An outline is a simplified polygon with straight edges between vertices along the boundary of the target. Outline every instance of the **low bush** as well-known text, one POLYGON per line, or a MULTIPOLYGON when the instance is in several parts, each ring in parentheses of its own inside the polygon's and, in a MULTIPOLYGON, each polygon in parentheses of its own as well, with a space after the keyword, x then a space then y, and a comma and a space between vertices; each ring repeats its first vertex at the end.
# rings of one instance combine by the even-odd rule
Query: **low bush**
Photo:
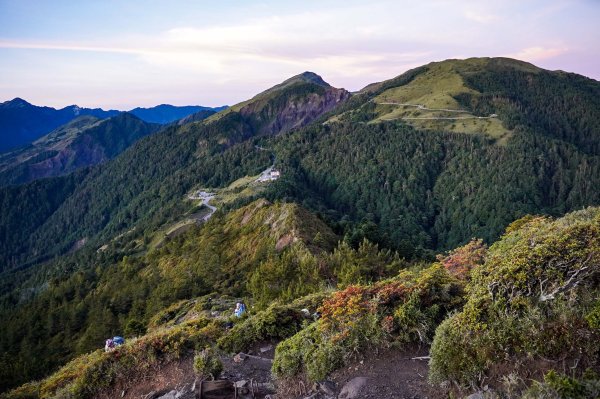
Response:
POLYGON ((467 301, 462 311, 453 315, 438 327, 431 349, 430 380, 436 383, 449 380, 462 384, 477 384, 497 369, 498 363, 510 364, 517 375, 526 368, 528 375, 542 376, 547 369, 535 365, 536 359, 547 363, 561 364, 566 361, 577 366, 573 370, 575 377, 588 367, 599 369, 600 341, 598 299, 600 290, 600 209, 592 208, 567 215, 557 220, 541 217, 528 217, 509 226, 505 235, 490 248, 483 265, 474 269, 467 287, 467 301), (528 365, 519 371, 518 364, 528 365))
POLYGON ((35 395, 33 387, 24 386, 7 393, 4 398, 9 399, 28 397, 43 399, 53 398, 58 396, 73 399, 82 399, 92 397, 100 391, 109 387, 117 380, 123 378, 131 379, 137 372, 149 369, 160 363, 166 363, 182 357, 191 355, 195 349, 204 348, 214 339, 218 338, 220 327, 204 319, 180 324, 170 329, 158 330, 139 339, 133 339, 111 352, 100 350, 78 357, 44 380, 40 382, 35 395), (22 396, 26 393, 31 396, 22 396))
POLYGON ((596 398, 600 397, 600 378, 596 373, 590 370, 586 370, 580 379, 574 378, 552 371, 548 372, 545 376, 543 382, 536 382, 526 391, 522 394, 522 399, 552 398, 563 399, 583 399, 596 398))
POLYGON ((283 305, 276 303, 270 306, 266 309, 250 316, 238 323, 230 330, 225 333, 218 341, 218 346, 227 352, 232 353, 238 352, 246 350, 254 344, 266 340, 277 340, 289 337, 299 331, 303 323, 306 319, 306 315, 298 308, 292 305, 283 305))
POLYGON ((319 310, 321 318, 277 346, 272 371, 279 380, 304 375, 312 382, 325 378, 328 374, 344 365, 348 359, 358 356, 366 349, 388 345, 394 342, 402 344, 421 341, 426 343, 430 338, 436 325, 445 317, 446 313, 454 309, 461 304, 461 282, 452 276, 439 263, 418 272, 403 271, 397 277, 370 285, 353 285, 334 293, 324 301, 319 310))
POLYGON ((212 348, 208 347, 196 353, 193 364, 194 366, 194 370, 198 376, 202 379, 212 378, 213 379, 217 379, 223 370, 223 365, 219 357, 216 352, 212 348))

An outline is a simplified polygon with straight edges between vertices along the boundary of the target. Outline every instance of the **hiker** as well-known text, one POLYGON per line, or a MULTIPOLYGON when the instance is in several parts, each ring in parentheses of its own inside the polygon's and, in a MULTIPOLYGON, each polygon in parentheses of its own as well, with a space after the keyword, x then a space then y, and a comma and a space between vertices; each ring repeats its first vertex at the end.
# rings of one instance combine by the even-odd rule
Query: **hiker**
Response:
POLYGON ((118 347, 124 344, 125 342, 124 338, 119 336, 115 336, 115 337, 107 339, 105 342, 105 352, 110 352, 114 350, 118 347))
POLYGON ((114 336, 112 340, 116 348, 117 347, 123 345, 125 342, 124 338, 119 336, 114 336))
POLYGON ((241 317, 245 312, 246 311, 246 307, 244 303, 242 302, 238 302, 237 304, 236 302, 236 307, 234 311, 234 315, 237 317, 241 317))

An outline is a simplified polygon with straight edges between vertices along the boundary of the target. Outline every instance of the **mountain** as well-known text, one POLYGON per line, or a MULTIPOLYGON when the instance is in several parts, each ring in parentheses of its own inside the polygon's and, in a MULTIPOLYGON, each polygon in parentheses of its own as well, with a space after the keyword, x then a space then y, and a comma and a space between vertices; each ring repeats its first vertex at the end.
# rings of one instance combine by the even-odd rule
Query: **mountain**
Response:
POLYGON ((598 82, 578 75, 546 71, 516 60, 484 58, 433 63, 410 71, 355 95, 324 84, 309 73, 298 75, 242 103, 233 106, 198 123, 172 126, 135 144, 116 159, 86 177, 44 224, 27 233, 29 251, 20 251, 16 259, 8 243, 0 253, 4 269, 68 250, 76 241, 100 235, 111 236, 140 224, 155 227, 185 211, 180 200, 193 186, 223 187, 244 175, 255 175, 270 165, 274 153, 285 178, 270 187, 270 199, 296 200, 325 214, 356 243, 364 236, 385 246, 401 250, 405 257, 419 256, 431 250, 456 247, 475 235, 493 241, 510 221, 529 213, 559 214, 600 201, 596 187, 600 179, 596 144, 598 139, 598 82), (255 148, 258 139, 272 153, 255 148), (71 226, 69 234, 58 234, 64 226, 71 226), (87 205, 82 219, 81 204, 87 205))
POLYGON ((578 75, 546 71, 515 60, 501 59, 448 60, 420 67, 352 96, 343 90, 329 87, 305 72, 242 103, 233 106, 198 123, 169 127, 159 134, 141 140, 116 159, 86 178, 41 227, 27 233, 31 241, 22 244, 32 249, 15 257, 9 245, 0 253, 4 269, 65 251, 84 237, 115 235, 138 224, 157 226, 184 211, 180 199, 194 186, 222 187, 245 175, 255 175, 272 163, 272 154, 254 148, 256 139, 275 153, 284 177, 270 188, 270 198, 298 201, 329 216, 356 243, 364 236, 385 246, 398 249, 409 258, 437 248, 451 248, 475 236, 493 241, 507 224, 524 214, 540 212, 558 214, 600 201, 596 185, 600 180, 596 145, 598 138, 598 82, 578 75), (438 118, 431 113, 468 115, 438 117, 463 119, 403 119, 404 108, 413 108, 414 118, 438 118), (494 135, 485 127, 490 123, 505 130, 508 134, 494 135), (422 108, 404 106, 400 101, 422 102, 422 108), (487 89, 493 77, 506 84, 487 89), (69 234, 56 234, 64 226, 72 226, 69 234), (471 130, 470 123, 480 124, 480 133, 471 130), (398 120, 379 116, 400 113, 398 120), (424 94, 419 94, 416 82, 422 82, 424 94), (437 121, 441 126, 417 125, 437 121), (87 211, 82 218, 81 206, 85 203, 87 211), (566 98, 580 98, 571 105, 566 98), (320 117, 320 123, 308 123, 320 117))
POLYGON ((175 106, 166 104, 162 104, 157 106, 149 108, 134 108, 128 112, 147 122, 165 124, 180 120, 194 114, 204 111, 211 111, 218 112, 227 108, 227 106, 214 107, 214 108, 199 106, 175 106))
POLYGON ((205 109, 207 110, 202 110, 187 116, 177 121, 177 125, 181 125, 194 122, 198 122, 203 120, 217 113, 216 111, 209 109, 205 109))
MULTIPOLYGON (((51 257, 69 250, 75 242, 82 240, 104 240, 140 223, 150 229, 177 218, 187 210, 182 200, 191 189, 198 186, 221 187, 245 175, 256 175, 272 163, 272 154, 255 147, 252 139, 267 138, 309 123, 350 96, 346 91, 313 83, 300 76, 289 84, 259 95, 243 104, 229 108, 198 123, 170 126, 137 142, 115 159, 92 171, 83 178, 75 192, 71 193, 46 221, 32 230, 27 229, 28 243, 18 243, 32 249, 15 253, 11 248, 15 220, 10 209, 4 209, 0 225, 7 237, 0 249, 0 271, 51 257), (67 225, 74 227, 70 232, 57 234, 67 225), (99 233, 105 236, 101 239, 99 233)), ((23 188, 0 190, 0 197, 7 201, 23 188)), ((44 193, 37 192, 39 186, 31 185, 31 198, 37 198, 44 193)), ((21 212, 37 212, 24 208, 21 212)), ((30 201, 31 206, 35 208, 36 201, 30 201)))
MULTIPOLYGON (((110 334, 118 323, 117 319, 98 321, 105 309, 115 307, 131 311, 128 318, 144 324, 158 311, 182 299, 211 293, 217 290, 236 296, 245 295, 249 289, 258 294, 264 286, 247 287, 246 282, 268 272, 266 263, 284 265, 287 258, 311 257, 315 253, 331 250, 338 240, 335 234, 316 216, 294 204, 271 204, 264 200, 259 200, 226 215, 218 215, 201 229, 195 228, 159 249, 139 258, 133 257, 123 263, 110 264, 111 253, 121 245, 116 241, 110 241, 101 256, 105 265, 95 276, 73 274, 67 283, 60 283, 60 290, 77 290, 77 295, 61 305, 61 309, 46 307, 54 289, 47 290, 36 299, 26 305, 20 321, 13 323, 0 340, 0 348, 16 347, 14 339, 21 340, 11 332, 24 328, 23 323, 44 318, 44 314, 56 314, 65 312, 76 314, 83 305, 86 309, 85 314, 61 326, 65 334, 80 338, 63 340, 60 348, 47 344, 56 331, 41 326, 37 333, 46 337, 30 349, 44 354, 32 375, 43 373, 64 361, 53 356, 53 351, 84 353, 97 347, 97 341, 110 334), (167 262, 173 267, 165 268, 167 262)), ((313 292, 320 283, 314 274, 316 263, 297 270, 290 269, 286 273, 295 275, 303 284, 293 283, 293 289, 303 293, 313 292)), ((9 370, 0 357, 3 373, 9 370)), ((279 290, 283 293, 290 288, 282 285, 279 290)), ((0 379, 0 387, 8 382, 0 379)), ((12 352, 19 357, 24 355, 12 352)))
POLYGON ((0 185, 25 183, 36 179, 66 174, 80 168, 96 165, 114 157, 124 150, 140 138, 155 132, 159 129, 160 125, 145 122, 128 113, 122 113, 116 116, 103 120, 90 116, 81 116, 62 126, 45 136, 35 141, 30 145, 8 153, 0 154, 0 185))
MULTIPOLYGON (((35 106, 20 98, 0 103, 0 153, 29 144, 70 121, 80 116, 93 116, 100 119, 104 119, 118 115, 122 111, 83 108, 73 105, 60 109, 45 107, 35 106)), ((213 108, 198 106, 185 106, 181 107, 163 104, 150 108, 135 108, 129 112, 145 122, 165 124, 176 121, 203 110, 211 110, 217 112, 227 107, 225 106, 213 108)))
POLYGON ((11 149, 30 143, 40 137, 73 119, 79 116, 88 115, 100 118, 105 118, 116 115, 119 111, 106 111, 99 109, 93 109, 83 108, 73 105, 58 110, 50 107, 42 107, 33 105, 24 100, 19 98, 12 99, 14 100, 4 102, 0 104, 0 152, 4 152, 11 149))
MULTIPOLYGON (((247 100, 197 122, 172 125, 139 140, 109 162, 66 175, 0 189, 0 299, 2 340, 0 344, 3 383, 38 377, 78 354, 102 345, 102 338, 126 331, 129 337, 153 331, 115 353, 89 352, 43 383, 45 397, 58 396, 63 386, 85 398, 103 386, 97 375, 127 386, 122 377, 160 378, 131 371, 139 361, 154 371, 176 358, 190 367, 195 348, 219 345, 222 351, 254 350, 267 341, 276 345, 273 376, 321 381, 355 354, 401 346, 443 342, 436 351, 437 375, 467 386, 472 376, 490 372, 492 361, 526 361, 517 354, 533 353, 555 362, 591 349, 590 365, 598 346, 577 347, 579 330, 594 343, 597 314, 597 208, 553 221, 552 217, 600 203, 600 96, 600 83, 579 75, 545 70, 520 61, 501 58, 436 61, 353 93, 332 87, 312 72, 297 75, 247 100), (571 315, 577 322, 567 344, 557 342, 552 353, 541 350, 542 333, 531 348, 519 341, 530 333, 554 327, 566 332, 571 315), (236 302, 241 296, 254 305, 251 316, 227 330, 227 317, 214 317, 212 304, 236 302), (447 367, 453 349, 466 345, 447 328, 434 340, 435 330, 446 317, 469 337, 477 337, 457 368, 447 367), (258 182, 258 176, 275 168, 281 175, 275 182, 258 182), (320 309, 322 320, 303 319, 299 311, 320 309), (201 191, 215 193, 215 197, 198 197, 201 191), (561 299, 548 306, 548 295, 561 299), (499 345, 485 346, 498 337, 499 345)), ((36 394, 38 385, 27 386, 36 394)))
POLYGON ((235 105, 211 117, 207 118, 207 122, 212 122, 224 118, 240 118, 245 124, 251 135, 264 134, 276 134, 306 125, 346 100, 350 97, 350 93, 343 89, 334 88, 328 84, 319 76, 311 72, 305 72, 288 79, 244 102, 235 105))
POLYGON ((588 205, 600 204, 600 193, 593 188, 600 183, 600 168, 598 148, 600 141, 600 83, 576 74, 547 71, 519 61, 501 58, 450 60, 420 67, 358 93, 329 116, 325 124, 315 124, 278 141, 279 167, 290 180, 280 182, 279 194, 331 215, 332 220, 359 221, 355 232, 348 230, 349 237, 367 235, 369 239, 400 249, 407 257, 431 248, 448 249, 465 242, 472 237, 481 237, 491 243, 509 222, 528 213, 544 213, 556 215, 588 205))

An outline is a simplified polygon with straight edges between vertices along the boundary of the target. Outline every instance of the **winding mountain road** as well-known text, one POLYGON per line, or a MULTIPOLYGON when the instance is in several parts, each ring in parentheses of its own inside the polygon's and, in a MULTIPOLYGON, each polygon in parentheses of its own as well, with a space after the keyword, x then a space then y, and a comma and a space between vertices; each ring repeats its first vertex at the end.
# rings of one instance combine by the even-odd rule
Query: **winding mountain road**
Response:
POLYGON ((210 201, 215 197, 215 193, 210 193, 203 191, 198 191, 189 195, 188 198, 192 200, 200 200, 202 201, 200 205, 203 205, 209 208, 209 213, 198 220, 198 221, 205 222, 210 219, 217 209, 216 207, 209 204, 210 201))
MULTIPOLYGON (((414 107, 420 110, 427 111, 451 112, 456 113, 465 113, 470 114, 470 111, 465 110, 461 110, 440 108, 429 108, 424 105, 420 104, 403 103, 393 102, 375 102, 375 104, 382 105, 393 105, 409 107, 414 107)), ((450 117, 404 117, 385 119, 388 120, 398 119, 407 120, 455 120, 478 119, 488 119, 497 118, 497 115, 493 114, 485 117, 483 116, 478 116, 470 115, 472 116, 450 117)))

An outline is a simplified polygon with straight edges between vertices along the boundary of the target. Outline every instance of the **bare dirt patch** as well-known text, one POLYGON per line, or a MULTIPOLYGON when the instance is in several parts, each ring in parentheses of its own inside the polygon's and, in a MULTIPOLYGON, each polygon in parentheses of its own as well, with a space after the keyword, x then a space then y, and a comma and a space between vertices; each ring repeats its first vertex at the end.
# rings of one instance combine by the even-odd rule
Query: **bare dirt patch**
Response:
POLYGON ((100 393, 93 398, 98 399, 112 399, 116 398, 133 399, 139 399, 143 397, 157 397, 172 390, 182 391, 187 389, 190 390, 196 378, 193 369, 193 357, 189 356, 184 358, 161 365, 155 368, 147 370, 129 378, 120 380, 108 389, 100 393), (148 395, 154 391, 155 395, 148 395))
POLYGON ((367 377, 367 383, 356 398, 412 399, 439 399, 447 397, 447 393, 436 387, 431 386, 427 381, 428 369, 428 360, 410 360, 416 357, 428 356, 427 348, 420 349, 416 348, 411 350, 403 350, 389 349, 367 354, 362 360, 358 360, 335 372, 330 376, 330 380, 336 383, 338 393, 346 383, 356 377, 367 377))

